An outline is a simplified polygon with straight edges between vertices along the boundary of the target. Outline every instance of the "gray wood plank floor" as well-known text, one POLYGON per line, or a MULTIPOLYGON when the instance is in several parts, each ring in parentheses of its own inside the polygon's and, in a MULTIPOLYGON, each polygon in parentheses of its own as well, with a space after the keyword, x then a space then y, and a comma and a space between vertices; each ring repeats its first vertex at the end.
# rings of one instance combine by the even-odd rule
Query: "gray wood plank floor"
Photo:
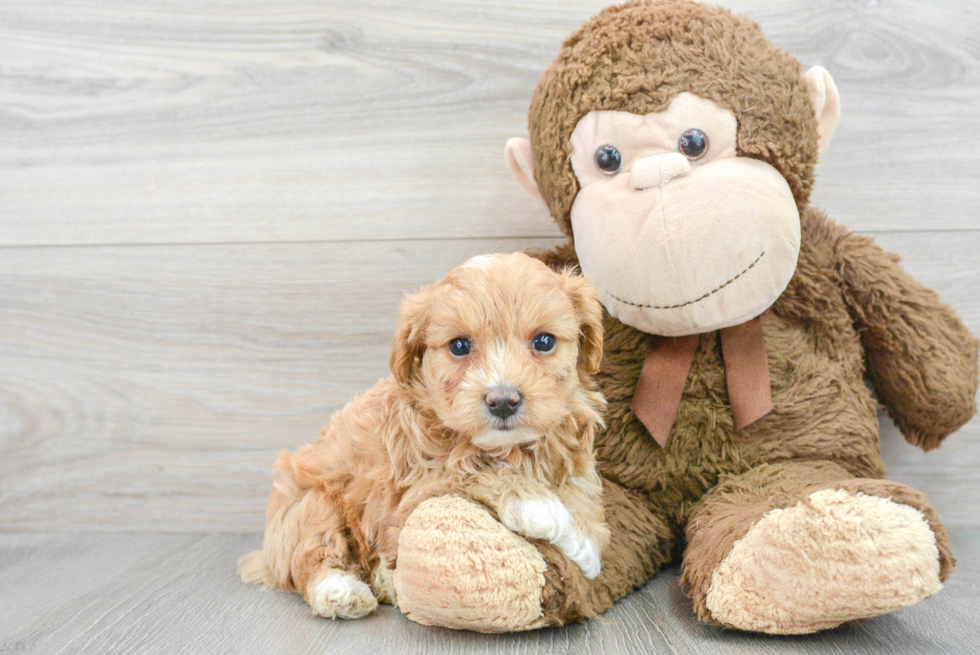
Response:
MULTIPOLYGON (((976 653, 980 632, 976 619, 976 593, 980 572, 974 567, 963 567, 936 596, 906 610, 819 635, 786 638, 738 633, 696 623, 690 603, 678 585, 678 568, 669 568, 593 622, 523 634, 487 635, 424 627, 411 622, 389 605, 360 621, 333 621, 313 616, 300 597, 243 585, 233 571, 236 556, 261 544, 261 536, 228 534, 139 535, 122 533, 113 535, 0 534, 0 589, 4 590, 0 614, 0 653, 135 655, 190 653, 197 655, 236 653, 288 654, 523 653, 556 655, 564 653, 613 653, 617 655, 680 654, 880 654, 911 653, 927 655, 976 653)), ((954 548, 962 560, 975 562, 980 556, 980 530, 962 530, 951 533, 954 548)))
MULTIPOLYGON (((301 653, 387 652, 980 653, 980 418, 928 456, 906 444, 889 421, 883 420, 883 452, 891 476, 929 494, 952 533, 960 568, 942 593, 921 605, 853 627, 805 638, 763 638, 697 625, 670 569, 594 623, 531 634, 493 637, 422 628, 389 608, 362 622, 336 623, 313 618, 298 598, 246 588, 233 574, 236 556, 259 544, 273 452, 311 440, 332 411, 387 373, 388 347, 400 298, 475 254, 557 244, 560 236, 551 219, 511 180, 501 161, 506 138, 526 133, 526 111, 535 83, 565 36, 607 0, 358 0, 99 0, 0 0, 0 653, 301 653)), ((902 255, 906 268, 953 305, 980 335, 980 3, 975 1, 730 0, 726 5, 759 21, 771 39, 803 60, 829 68, 842 92, 843 122, 820 164, 813 201, 835 219, 902 255)))

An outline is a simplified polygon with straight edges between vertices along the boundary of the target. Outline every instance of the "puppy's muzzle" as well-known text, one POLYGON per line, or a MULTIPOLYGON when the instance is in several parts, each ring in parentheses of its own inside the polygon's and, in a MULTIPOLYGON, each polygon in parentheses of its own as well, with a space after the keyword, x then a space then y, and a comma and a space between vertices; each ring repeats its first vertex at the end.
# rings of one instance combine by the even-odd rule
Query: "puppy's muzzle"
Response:
POLYGON ((523 398, 520 392, 516 389, 512 387, 494 387, 488 391, 485 397, 485 402, 491 414, 501 419, 506 419, 515 414, 522 403, 523 398))

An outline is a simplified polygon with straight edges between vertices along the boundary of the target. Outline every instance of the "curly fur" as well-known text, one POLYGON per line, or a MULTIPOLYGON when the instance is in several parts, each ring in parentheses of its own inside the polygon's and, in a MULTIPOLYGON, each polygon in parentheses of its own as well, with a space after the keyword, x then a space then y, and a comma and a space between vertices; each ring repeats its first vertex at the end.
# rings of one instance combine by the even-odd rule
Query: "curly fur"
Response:
POLYGON ((580 533, 599 551, 608 540, 592 446, 604 403, 591 381, 602 351, 601 310, 594 287, 583 278, 567 272, 557 274, 524 254, 493 257, 487 265, 459 267, 440 282, 406 299, 393 343, 392 375, 336 413, 315 443, 278 455, 263 550, 241 558, 242 580, 302 594, 319 614, 356 617, 373 609, 372 598, 347 598, 365 587, 335 577, 339 572, 372 584, 379 599, 392 600, 388 571, 396 560, 398 534, 410 512, 426 499, 451 493, 463 494, 501 514, 518 506, 514 502, 554 502, 567 508, 575 520, 552 538, 567 550, 584 542, 573 540, 580 533), (502 379, 522 391, 523 402, 509 429, 500 428, 483 405, 488 386, 502 379), (529 347, 532 337, 543 330, 557 337, 558 345, 550 354, 535 353, 529 347), (463 334, 472 340, 474 351, 464 358, 451 355, 446 344, 463 334), (329 595, 348 604, 341 610, 319 607, 329 595), (331 595, 316 589, 329 578, 331 595))

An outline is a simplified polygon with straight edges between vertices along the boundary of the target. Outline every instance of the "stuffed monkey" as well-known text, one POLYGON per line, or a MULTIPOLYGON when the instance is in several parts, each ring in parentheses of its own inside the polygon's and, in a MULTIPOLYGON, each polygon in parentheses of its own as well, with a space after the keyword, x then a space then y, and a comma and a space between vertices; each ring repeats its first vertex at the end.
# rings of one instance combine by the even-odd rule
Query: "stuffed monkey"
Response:
POLYGON ((606 9, 568 38, 535 91, 529 114, 530 141, 511 139, 506 160, 521 183, 544 201, 570 242, 539 257, 555 267, 576 265, 598 285, 605 310, 605 349, 599 381, 609 403, 605 431, 596 439, 607 521, 612 534, 598 579, 590 581, 554 545, 510 533, 485 509, 456 497, 432 499, 414 511, 401 535, 394 583, 402 611, 420 623, 487 631, 523 630, 593 617, 650 578, 664 563, 682 552, 682 578, 699 619, 728 628, 782 634, 808 633, 904 608, 937 592, 955 566, 946 532, 928 498, 906 485, 884 480, 876 409, 880 402, 909 441, 929 451, 974 415, 978 373, 977 342, 951 308, 900 269, 897 258, 833 222, 808 204, 817 154, 829 145, 841 111, 837 90, 828 72, 816 66, 804 74, 798 60, 769 43, 755 23, 721 9, 681 0, 629 3, 606 9))

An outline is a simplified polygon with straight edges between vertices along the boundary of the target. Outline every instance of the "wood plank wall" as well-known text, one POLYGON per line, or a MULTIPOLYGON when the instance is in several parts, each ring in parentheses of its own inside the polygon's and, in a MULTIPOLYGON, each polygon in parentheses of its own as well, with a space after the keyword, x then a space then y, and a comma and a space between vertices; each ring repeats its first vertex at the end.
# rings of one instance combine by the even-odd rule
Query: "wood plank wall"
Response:
MULTIPOLYGON (((526 134, 526 110, 534 85, 565 35, 606 3, 592 0, 382 2, 211 0, 63 2, 1 0, 0 5, 0 531, 261 531, 273 451, 311 440, 333 409, 386 374, 390 337, 400 297, 477 253, 557 244, 560 236, 545 212, 509 177, 501 158, 507 137, 526 134)), ((909 270, 956 306, 975 333, 980 331, 980 6, 975 0, 890 1, 734 0, 726 5, 759 21, 771 38, 809 65, 822 64, 832 72, 841 90, 844 118, 820 166, 814 201, 833 217, 901 254, 909 270)), ((929 493, 949 526, 978 527, 980 422, 975 420, 934 454, 914 450, 886 420, 882 445, 893 476, 929 493)))

